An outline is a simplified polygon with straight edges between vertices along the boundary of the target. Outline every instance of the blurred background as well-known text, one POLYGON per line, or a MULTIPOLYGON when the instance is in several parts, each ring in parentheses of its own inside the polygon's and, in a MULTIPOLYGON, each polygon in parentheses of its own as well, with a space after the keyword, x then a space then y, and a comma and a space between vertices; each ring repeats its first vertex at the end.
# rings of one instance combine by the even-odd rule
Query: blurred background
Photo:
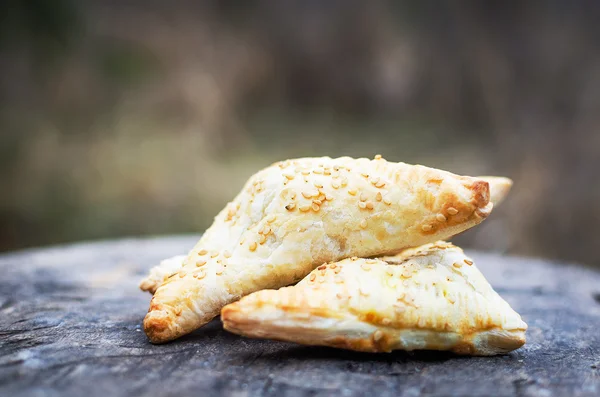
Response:
POLYGON ((278 160, 299 156, 344 155, 371 157, 379 153, 389 160, 424 164, 468 175, 489 174, 507 175, 516 181, 511 196, 485 223, 454 240, 468 247, 600 265, 600 255, 595 243, 600 233, 600 2, 442 1, 299 1, 5 0, 0 5, 0 251, 74 241, 131 236, 202 232, 253 172, 278 160))

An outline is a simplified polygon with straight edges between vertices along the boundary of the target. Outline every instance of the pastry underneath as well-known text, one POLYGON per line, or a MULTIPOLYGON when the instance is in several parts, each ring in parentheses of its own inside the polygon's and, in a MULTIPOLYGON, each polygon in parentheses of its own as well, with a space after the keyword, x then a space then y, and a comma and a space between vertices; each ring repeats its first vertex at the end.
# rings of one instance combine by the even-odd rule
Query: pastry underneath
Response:
POLYGON ((274 339, 309 345, 328 346, 366 352, 389 352, 395 350, 445 350, 464 355, 479 355, 486 356, 507 353, 524 345, 527 326, 519 315, 493 289, 470 258, 459 248, 444 241, 406 250, 395 256, 375 259, 352 258, 320 266, 295 286, 256 292, 222 308, 221 317, 226 330, 249 337, 274 339))

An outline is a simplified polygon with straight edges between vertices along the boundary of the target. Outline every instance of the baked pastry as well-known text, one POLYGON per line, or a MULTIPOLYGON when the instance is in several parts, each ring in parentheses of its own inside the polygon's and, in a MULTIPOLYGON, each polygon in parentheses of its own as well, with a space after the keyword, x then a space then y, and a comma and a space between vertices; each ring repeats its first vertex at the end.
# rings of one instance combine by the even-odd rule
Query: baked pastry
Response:
POLYGON ((220 316, 226 330, 245 336, 275 339, 310 345, 321 345, 367 352, 387 352, 398 349, 407 350, 424 349, 447 350, 466 355, 487 355, 502 354, 521 347, 525 342, 526 325, 519 316, 492 288, 471 260, 459 248, 448 243, 438 242, 414 249, 407 250, 396 256, 377 259, 363 259, 353 258, 320 266, 295 286, 256 292, 224 307, 220 316))
MULTIPOLYGON (((160 285, 168 278, 182 268, 186 255, 179 255, 166 259, 160 262, 160 264, 152 268, 149 273, 140 283, 140 289, 147 291, 153 294, 160 285)), ((488 176, 477 177, 489 183, 490 198, 495 208, 502 202, 509 192, 513 183, 511 179, 504 177, 488 176)))
MULTIPOLYGON (((481 179, 457 175, 428 167, 388 162, 377 155, 374 160, 348 158, 306 158, 276 163, 252 176, 237 197, 225 207, 186 258, 182 269, 167 279, 156 289, 144 322, 145 332, 151 341, 157 343, 169 341, 196 329, 217 316, 223 306, 257 290, 282 287, 300 280, 319 264, 352 256, 367 257, 395 254, 403 249, 450 237, 480 223, 487 217, 492 209, 488 182, 481 179)), ((157 285, 149 283, 149 291, 157 285)))

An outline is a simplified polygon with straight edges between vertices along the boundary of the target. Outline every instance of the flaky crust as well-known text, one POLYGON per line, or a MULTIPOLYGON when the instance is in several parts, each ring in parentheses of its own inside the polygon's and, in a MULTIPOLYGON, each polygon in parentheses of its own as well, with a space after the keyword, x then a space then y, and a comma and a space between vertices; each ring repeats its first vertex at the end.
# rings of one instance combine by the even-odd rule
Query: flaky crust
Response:
POLYGON ((343 158, 333 159, 325 157, 290 160, 274 164, 251 177, 239 195, 220 212, 211 226, 187 257, 181 270, 166 280, 155 292, 143 326, 150 340, 156 343, 168 341, 190 332, 206 323, 218 314, 224 305, 257 290, 289 285, 301 279, 319 264, 352 256, 367 257, 394 254, 404 248, 448 238, 477 224, 487 217, 493 207, 487 182, 473 177, 459 176, 444 171, 401 163, 392 163, 378 157, 374 160, 343 158))
POLYGON ((246 336, 275 339, 310 345, 322 345, 371 352, 388 352, 396 349, 411 350, 420 349, 449 350, 459 354, 478 355, 491 355, 505 353, 524 345, 527 326, 520 317, 492 288, 470 259, 460 249, 448 243, 439 242, 403 252, 397 256, 378 259, 349 259, 318 267, 296 286, 256 292, 224 307, 220 316, 226 330, 246 336))
POLYGON ((496 208, 506 197, 512 188, 513 182, 511 179, 505 177, 493 176, 481 176, 477 178, 485 181, 489 183, 490 199, 496 208))

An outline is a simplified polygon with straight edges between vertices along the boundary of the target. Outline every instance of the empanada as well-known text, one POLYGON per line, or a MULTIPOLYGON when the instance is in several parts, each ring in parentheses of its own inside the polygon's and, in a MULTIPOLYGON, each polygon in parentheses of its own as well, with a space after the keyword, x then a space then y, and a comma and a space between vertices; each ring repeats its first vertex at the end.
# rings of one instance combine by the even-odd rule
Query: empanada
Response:
POLYGON ((378 259, 362 259, 354 258, 320 266, 295 286, 256 292, 224 307, 221 316, 225 329, 245 336, 283 340, 309 345, 322 345, 368 352, 387 352, 398 349, 407 350, 424 349, 449 350, 459 354, 490 355, 505 353, 524 345, 527 326, 520 317, 492 288, 477 268, 461 249, 448 243, 439 242, 403 252, 397 256, 378 259))
MULTIPOLYGON (((198 328, 216 316, 224 305, 260 289, 282 287, 300 280, 319 264, 352 256, 369 257, 396 253, 402 249, 448 238, 477 224, 487 217, 492 209, 488 182, 477 178, 461 176, 428 167, 388 162, 377 155, 374 160, 348 158, 305 158, 277 163, 252 176, 237 197, 220 212, 213 223, 187 257, 181 270, 169 278, 156 290, 144 321, 144 328, 151 342, 159 343, 174 339, 198 328)), ((157 288, 155 281, 148 289, 157 288)))

